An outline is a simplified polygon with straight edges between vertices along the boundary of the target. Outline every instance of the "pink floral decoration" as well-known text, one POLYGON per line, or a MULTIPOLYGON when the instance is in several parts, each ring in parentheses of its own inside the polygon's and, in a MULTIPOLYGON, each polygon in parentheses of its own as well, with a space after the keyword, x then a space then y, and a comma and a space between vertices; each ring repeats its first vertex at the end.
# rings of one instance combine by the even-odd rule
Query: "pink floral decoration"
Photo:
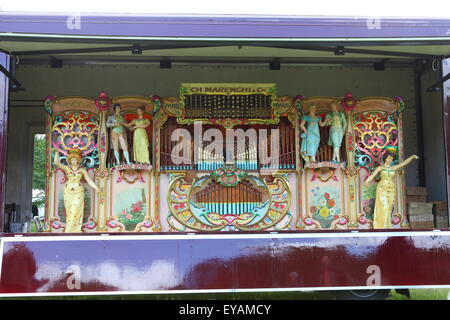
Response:
POLYGON ((346 93, 341 101, 341 104, 345 110, 351 111, 352 110, 356 107, 357 103, 355 99, 353 97, 352 93, 348 92, 350 93, 346 93))
POLYGON ((107 111, 110 107, 112 102, 111 98, 106 94, 108 93, 101 91, 97 99, 95 101, 97 108, 101 111, 107 111))
POLYGON ((153 224, 151 220, 146 220, 144 223, 144 227, 148 228, 152 226, 152 224, 153 224))
POLYGON ((109 226, 113 228, 117 227, 116 226, 116 224, 113 220, 109 220, 111 221, 108 221, 107 225, 108 223, 108 227, 109 226))
POLYGON ((142 203, 140 200, 137 204, 136 202, 132 207, 131 212, 134 213, 140 212, 142 209, 142 203))
POLYGON ((400 218, 398 216, 394 216, 392 220, 392 223, 396 224, 400 223, 400 218))

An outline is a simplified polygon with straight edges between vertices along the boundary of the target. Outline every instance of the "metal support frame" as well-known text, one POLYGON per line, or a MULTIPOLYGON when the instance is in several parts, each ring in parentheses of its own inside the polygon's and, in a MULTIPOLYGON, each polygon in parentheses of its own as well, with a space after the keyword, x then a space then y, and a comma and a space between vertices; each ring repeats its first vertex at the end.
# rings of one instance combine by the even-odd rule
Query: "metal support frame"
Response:
MULTIPOLYGON (((13 52, 13 55, 22 56, 49 55, 62 54, 99 53, 122 52, 131 52, 139 46, 140 52, 150 50, 182 49, 201 48, 211 48, 228 46, 245 47, 275 48, 305 51, 328 52, 332 52, 336 53, 336 49, 342 48, 342 55, 346 53, 359 54, 363 55, 399 57, 404 58, 417 58, 430 59, 441 58, 437 55, 420 53, 365 49, 348 47, 354 44, 338 45, 318 45, 314 42, 310 43, 299 41, 295 41, 281 44, 275 41, 253 41, 213 40, 207 44, 203 41, 192 41, 188 42, 173 39, 172 43, 154 43, 150 44, 128 43, 127 45, 106 47, 88 48, 57 49, 43 50, 37 50, 19 51, 13 52)), ((5 37, 0 36, 0 40, 5 37)))
MULTIPOLYGON (((408 58, 421 58, 430 59, 436 58, 440 57, 436 55, 417 53, 412 53, 391 51, 377 50, 342 47, 342 50, 344 50, 344 54, 349 53, 367 55, 399 57, 408 58)), ((292 45, 285 45, 281 46, 277 44, 278 45, 267 45, 261 44, 262 47, 276 48, 283 49, 291 49, 311 51, 328 52, 335 52, 339 46, 308 46, 296 45, 295 43, 292 45)))
POLYGON ((4 53, 0 52, 0 64, 2 71, 6 69, 7 73, 0 73, 0 233, 3 233, 4 217, 5 198, 6 176, 6 164, 7 156, 6 158, 7 144, 8 111, 9 91, 9 84, 10 78, 6 75, 9 74, 11 60, 9 55, 4 53))
MULTIPOLYGON (((446 181, 447 183, 447 198, 448 212, 450 212, 450 156, 450 119, 449 115, 450 109, 450 81, 447 81, 447 84, 443 83, 447 80, 445 80, 440 83, 442 93, 442 97, 444 132, 445 161, 447 173, 446 181)), ((449 79, 450 71, 450 58, 440 61, 440 67, 443 76, 446 72, 448 74, 442 78, 449 79)))
MULTIPOLYGON (((132 52, 135 48, 136 44, 134 45, 109 47, 89 48, 63 49, 42 50, 38 50, 20 51, 14 52, 14 55, 21 56, 49 55, 61 54, 100 53, 123 52, 132 52)), ((218 47, 223 45, 201 45, 203 44, 195 45, 173 45, 170 44, 166 45, 138 45, 142 51, 149 50, 181 49, 204 48, 218 47)))
POLYGON ((428 93, 429 92, 437 91, 441 89, 441 85, 443 85, 443 83, 450 79, 450 72, 448 73, 444 76, 445 72, 443 73, 443 77, 438 80, 438 81, 428 88, 427 89, 428 93))
POLYGON ((423 65, 420 63, 424 60, 418 60, 414 68, 415 94, 415 99, 416 123, 417 141, 419 157, 418 165, 419 173, 418 177, 420 186, 426 186, 425 164, 425 160, 424 155, 425 155, 424 146, 424 133, 423 122, 422 89, 422 83, 423 65))
MULTIPOLYGON (((18 90, 25 90, 22 86, 20 82, 12 75, 10 71, 11 67, 11 61, 9 64, 9 69, 5 68, 1 63, 0 66, 0 72, 2 72, 9 80, 12 86, 14 86, 11 88, 17 91, 18 90)), ((8 55, 8 56, 10 60, 14 60, 13 58, 8 55)), ((0 54, 6 54, 2 52, 4 51, 0 51, 0 54)))

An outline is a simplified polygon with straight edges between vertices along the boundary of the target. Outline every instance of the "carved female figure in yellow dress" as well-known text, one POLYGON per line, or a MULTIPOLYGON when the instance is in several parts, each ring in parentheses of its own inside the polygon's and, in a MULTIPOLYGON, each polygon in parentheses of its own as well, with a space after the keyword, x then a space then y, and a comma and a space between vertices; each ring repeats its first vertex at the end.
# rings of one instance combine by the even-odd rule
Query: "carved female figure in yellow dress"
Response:
POLYGON ((84 188, 82 185, 81 180, 83 177, 89 185, 98 192, 98 188, 94 182, 90 178, 85 168, 83 168, 81 164, 82 158, 80 150, 70 150, 68 154, 67 161, 68 165, 66 166, 60 163, 58 151, 55 152, 55 165, 65 172, 67 180, 64 189, 63 199, 66 212, 66 223, 65 232, 70 233, 76 233, 81 232, 84 210, 84 188))
POLYGON ((396 149, 391 147, 388 148, 385 156, 384 165, 381 165, 375 169, 373 173, 369 176, 365 182, 366 185, 375 178, 376 174, 380 174, 381 179, 378 183, 376 190, 376 194, 373 224, 373 229, 385 229, 392 228, 391 220, 394 207, 394 203, 396 194, 396 185, 395 181, 396 171, 408 165, 414 160, 419 158, 416 154, 401 163, 393 166, 392 164, 396 155, 396 149))
POLYGON ((147 134, 146 129, 150 124, 150 121, 144 117, 144 111, 143 107, 138 107, 137 110, 138 118, 133 120, 129 123, 123 124, 127 127, 134 131, 133 138, 133 149, 134 161, 138 163, 150 164, 149 153, 149 142, 147 134))

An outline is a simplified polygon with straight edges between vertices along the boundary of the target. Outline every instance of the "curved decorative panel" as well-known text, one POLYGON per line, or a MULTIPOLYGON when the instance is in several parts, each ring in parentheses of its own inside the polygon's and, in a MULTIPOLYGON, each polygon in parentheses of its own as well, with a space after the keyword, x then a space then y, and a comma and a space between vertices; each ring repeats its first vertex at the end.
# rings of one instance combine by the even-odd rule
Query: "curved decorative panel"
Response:
MULTIPOLYGON (((249 231, 266 230, 273 227, 277 228, 281 225, 288 226, 284 219, 286 218, 290 221, 291 217, 289 213, 291 196, 287 181, 283 176, 277 177, 270 183, 256 176, 248 174, 234 167, 224 167, 210 174, 199 178, 190 183, 186 182, 183 175, 174 176, 169 187, 168 202, 171 214, 168 219, 170 225, 172 218, 188 229, 200 231, 249 231)), ((176 229, 172 222, 172 227, 176 229)))
POLYGON ((365 112, 355 116, 353 127, 356 139, 356 146, 355 165, 358 167, 363 167, 369 170, 375 169, 374 167, 383 163, 382 159, 387 150, 383 149, 387 146, 398 146, 398 132, 396 115, 392 114, 376 112, 365 112))
POLYGON ((54 148, 64 155, 60 158, 64 162, 67 155, 68 150, 73 149, 77 149, 81 151, 83 156, 83 165, 88 168, 98 167, 99 163, 98 148, 99 124, 99 118, 97 114, 83 111, 61 113, 55 116, 52 131, 52 144, 54 148))

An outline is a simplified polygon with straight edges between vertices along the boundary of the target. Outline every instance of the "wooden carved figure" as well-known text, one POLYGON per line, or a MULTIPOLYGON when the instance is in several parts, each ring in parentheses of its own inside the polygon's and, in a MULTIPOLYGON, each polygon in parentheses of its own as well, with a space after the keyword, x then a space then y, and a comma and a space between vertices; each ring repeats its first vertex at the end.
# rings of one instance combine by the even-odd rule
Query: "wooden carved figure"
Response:
POLYGON ((337 105, 334 101, 331 105, 331 113, 327 114, 325 121, 327 125, 331 125, 329 136, 328 145, 333 146, 333 153, 332 162, 341 163, 340 156, 340 149, 347 125, 346 117, 344 112, 339 112, 337 109, 337 105))
POLYGON ((316 107, 313 103, 308 106, 308 114, 302 116, 300 124, 300 128, 303 132, 301 135, 302 140, 301 147, 301 154, 303 158, 307 164, 311 162, 316 162, 316 154, 319 147, 320 141, 320 137, 319 124, 322 128, 326 123, 322 121, 321 117, 316 115, 316 107), (307 122, 307 128, 304 126, 307 122))
POLYGON ((373 227, 375 229, 387 229, 392 228, 391 217, 394 206, 396 191, 396 185, 395 181, 396 171, 408 165, 414 160, 420 158, 416 155, 413 155, 401 163, 393 166, 393 164, 397 151, 395 147, 387 147, 384 162, 384 164, 377 167, 365 182, 366 186, 371 181, 379 174, 380 174, 381 179, 378 184, 376 190, 376 195, 374 212, 373 227))
POLYGON ((82 177, 96 192, 100 191, 96 185, 90 178, 85 168, 82 167, 82 159, 81 152, 77 149, 68 151, 67 166, 61 164, 58 151, 55 152, 55 165, 65 173, 67 180, 65 184, 63 197, 66 214, 66 225, 65 232, 70 233, 77 233, 81 232, 84 210, 84 188, 81 182, 82 177))
POLYGON ((133 120, 129 123, 125 124, 124 125, 134 132, 133 137, 133 149, 134 161, 137 163, 146 164, 150 164, 149 153, 149 142, 147 134, 146 129, 151 123, 148 119, 144 118, 144 111, 143 107, 138 107, 137 112, 138 118, 133 120))
POLYGON ((127 164, 131 164, 129 157, 128 146, 125 132, 124 123, 124 119, 120 113, 121 112, 121 108, 120 104, 114 104, 114 113, 109 116, 106 123, 106 126, 111 129, 111 141, 113 146, 114 154, 116 162, 116 165, 120 165, 119 145, 123 152, 127 164))

